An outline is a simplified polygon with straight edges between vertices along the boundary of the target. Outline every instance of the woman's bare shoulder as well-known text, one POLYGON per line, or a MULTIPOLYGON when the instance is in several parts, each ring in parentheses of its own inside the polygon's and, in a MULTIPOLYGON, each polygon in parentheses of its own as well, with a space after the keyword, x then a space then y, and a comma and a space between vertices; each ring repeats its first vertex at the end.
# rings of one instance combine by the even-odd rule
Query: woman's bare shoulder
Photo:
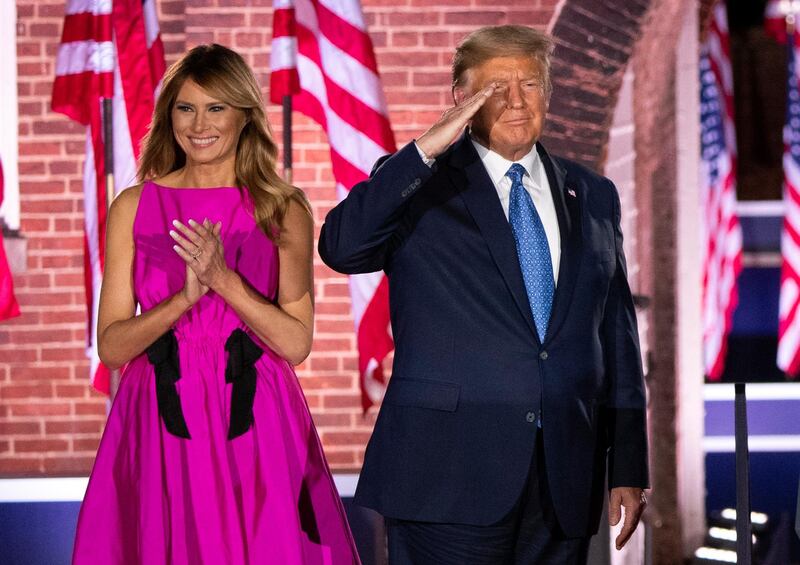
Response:
POLYGON ((314 221, 310 211, 303 202, 296 198, 290 198, 282 223, 281 231, 282 235, 289 235, 293 240, 304 235, 313 234, 314 221))
POLYGON ((143 183, 125 189, 118 194, 114 199, 110 208, 110 216, 122 220, 127 220, 132 222, 136 214, 144 185, 143 183))

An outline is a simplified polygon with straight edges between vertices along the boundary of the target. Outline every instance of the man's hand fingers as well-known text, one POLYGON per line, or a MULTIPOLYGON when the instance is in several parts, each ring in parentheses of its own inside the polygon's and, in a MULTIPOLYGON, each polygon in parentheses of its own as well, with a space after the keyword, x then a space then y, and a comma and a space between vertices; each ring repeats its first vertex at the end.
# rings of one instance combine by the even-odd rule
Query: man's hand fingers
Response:
POLYGON ((621 497, 612 489, 609 499, 608 517, 609 525, 613 527, 617 525, 621 517, 621 497))
POLYGON ((493 83, 476 93, 456 106, 445 111, 440 119, 416 141, 418 146, 429 158, 436 157, 444 151, 462 131, 495 89, 493 83))
POLYGON ((641 516, 646 506, 646 498, 644 493, 641 489, 629 487, 618 487, 612 489, 609 498, 609 522, 611 526, 615 526, 619 522, 621 510, 624 507, 624 520, 620 532, 615 541, 616 548, 619 550, 626 544, 638 526, 641 516))
POLYGON ((467 121, 480 109, 492 94, 495 88, 494 84, 492 84, 475 93, 472 97, 467 99, 453 109, 455 115, 456 113, 459 119, 464 120, 464 125, 466 125, 467 121))
POLYGON ((493 83, 478 91, 469 98, 465 100, 460 104, 456 107, 463 107, 470 106, 474 105, 481 106, 495 90, 495 84, 493 83))
POLYGON ((615 541, 617 550, 622 548, 628 541, 638 526, 642 514, 645 506, 645 503, 638 503, 633 507, 625 507, 623 527, 615 541))
POLYGON ((625 511, 625 515, 622 529, 615 541, 617 551, 624 546, 630 538, 634 531, 638 522, 638 518, 634 521, 633 512, 626 508, 625 511))

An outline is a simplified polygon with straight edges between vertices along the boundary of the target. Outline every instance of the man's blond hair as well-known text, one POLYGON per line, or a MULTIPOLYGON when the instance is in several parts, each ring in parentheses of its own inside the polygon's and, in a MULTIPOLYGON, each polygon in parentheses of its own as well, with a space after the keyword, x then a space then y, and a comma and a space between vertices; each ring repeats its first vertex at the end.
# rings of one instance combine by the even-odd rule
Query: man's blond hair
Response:
POLYGON ((542 79, 546 96, 549 97, 551 91, 550 70, 550 60, 554 47, 553 39, 545 33, 529 27, 518 25, 485 26, 469 34, 460 44, 456 50, 452 65, 453 88, 463 86, 464 76, 467 71, 478 66, 492 58, 508 56, 528 56, 538 62, 544 75, 542 79))

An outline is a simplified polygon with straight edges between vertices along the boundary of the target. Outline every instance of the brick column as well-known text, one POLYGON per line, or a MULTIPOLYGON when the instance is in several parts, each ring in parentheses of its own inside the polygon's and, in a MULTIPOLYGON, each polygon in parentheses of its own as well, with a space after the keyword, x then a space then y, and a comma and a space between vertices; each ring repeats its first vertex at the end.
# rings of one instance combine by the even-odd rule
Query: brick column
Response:
POLYGON ((653 530, 653 563, 681 563, 685 552, 683 515, 679 493, 678 475, 680 434, 677 401, 679 391, 678 308, 678 220, 680 216, 677 180, 678 146, 675 49, 685 13, 696 8, 696 3, 690 0, 675 2, 660 0, 654 3, 632 61, 635 75, 636 117, 636 181, 641 230, 639 236, 642 251, 641 276, 642 290, 652 297, 649 341, 652 345, 648 383, 650 394, 651 464, 652 497, 648 513, 653 530))

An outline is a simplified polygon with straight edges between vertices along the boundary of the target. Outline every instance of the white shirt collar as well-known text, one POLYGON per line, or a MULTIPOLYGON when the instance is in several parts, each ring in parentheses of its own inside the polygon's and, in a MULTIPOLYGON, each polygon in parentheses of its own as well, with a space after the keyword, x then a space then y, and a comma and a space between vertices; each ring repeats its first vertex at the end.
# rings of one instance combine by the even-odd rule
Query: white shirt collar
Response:
POLYGON ((539 189, 542 185, 541 180, 542 163, 535 144, 528 153, 516 161, 511 161, 506 159, 497 153, 483 146, 473 138, 470 138, 490 177, 494 185, 497 186, 501 183, 512 164, 517 163, 523 166, 534 186, 539 189))

